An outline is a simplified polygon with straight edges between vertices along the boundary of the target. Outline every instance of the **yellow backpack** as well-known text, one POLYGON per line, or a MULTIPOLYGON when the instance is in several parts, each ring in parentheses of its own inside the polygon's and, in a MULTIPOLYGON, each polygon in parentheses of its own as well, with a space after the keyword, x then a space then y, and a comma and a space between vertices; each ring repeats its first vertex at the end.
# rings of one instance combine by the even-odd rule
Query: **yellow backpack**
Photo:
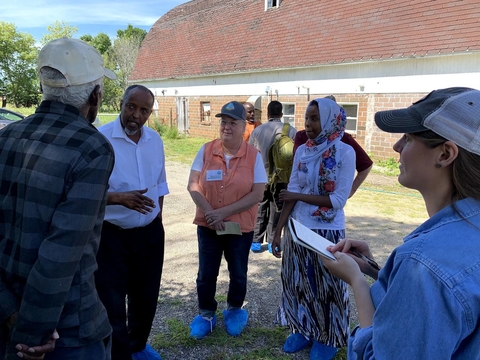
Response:
POLYGON ((293 153, 294 141, 288 136, 290 124, 286 123, 283 126, 282 132, 275 140, 269 149, 268 156, 269 161, 268 182, 274 192, 276 183, 288 183, 290 178, 293 162, 293 153))

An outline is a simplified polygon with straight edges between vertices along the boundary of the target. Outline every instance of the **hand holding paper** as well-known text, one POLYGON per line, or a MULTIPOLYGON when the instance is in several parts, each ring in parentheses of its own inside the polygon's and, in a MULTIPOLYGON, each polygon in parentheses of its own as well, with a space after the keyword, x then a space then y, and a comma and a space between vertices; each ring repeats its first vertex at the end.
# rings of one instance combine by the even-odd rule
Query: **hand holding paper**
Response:
POLYGON ((218 230, 216 231, 217 235, 242 235, 240 224, 237 222, 225 222, 225 229, 223 230, 218 230))

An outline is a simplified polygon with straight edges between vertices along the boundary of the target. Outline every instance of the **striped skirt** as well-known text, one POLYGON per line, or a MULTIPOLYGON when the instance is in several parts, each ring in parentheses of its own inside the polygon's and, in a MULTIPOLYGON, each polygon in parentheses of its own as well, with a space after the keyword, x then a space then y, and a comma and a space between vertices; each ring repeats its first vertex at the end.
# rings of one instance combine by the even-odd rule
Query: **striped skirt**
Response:
MULTIPOLYGON (((323 266, 320 255, 293 242, 289 229, 285 226, 281 275, 282 283, 282 295, 276 321, 283 326, 289 326, 292 332, 298 332, 307 337, 331 347, 343 347, 347 345, 349 333, 349 300, 347 284, 334 276, 323 266)), ((313 231, 335 243, 344 238, 345 230, 327 230, 315 229, 313 231)))

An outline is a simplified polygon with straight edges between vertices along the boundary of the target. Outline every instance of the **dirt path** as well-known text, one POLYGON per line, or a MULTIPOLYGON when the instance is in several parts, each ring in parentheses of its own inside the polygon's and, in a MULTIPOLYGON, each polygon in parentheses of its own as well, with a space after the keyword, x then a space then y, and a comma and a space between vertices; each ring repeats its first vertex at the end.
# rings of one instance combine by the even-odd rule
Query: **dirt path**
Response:
MULTIPOLYGON (((167 176, 170 193, 165 199, 163 220, 166 234, 166 249, 159 303, 156 319, 151 334, 167 331, 165 320, 175 318, 187 325, 197 313, 195 283, 198 263, 197 250, 196 227, 192 223, 195 207, 186 189, 189 172, 189 167, 183 164, 170 161, 167 165, 167 176)), ((415 228, 422 219, 401 218, 397 216, 393 219, 387 215, 379 215, 378 210, 371 206, 365 206, 349 201, 346 208, 347 218, 347 236, 368 239, 378 263, 383 264, 393 249, 401 243, 403 237, 415 228)), ((245 307, 250 313, 249 326, 258 326, 270 328, 275 326, 273 322, 280 294, 280 261, 266 251, 250 254, 248 289, 245 307)), ((166 349, 160 351, 164 360, 175 359, 203 359, 207 357, 205 347, 193 348, 189 347, 184 349, 166 349)), ((396 179, 374 174, 370 174, 366 187, 390 185, 395 186, 396 179)), ((218 280, 217 294, 226 294, 228 285, 228 273, 223 261, 218 280)), ((308 352, 304 351, 294 355, 291 359, 308 359, 308 352)), ((361 194, 369 198, 371 190, 360 190, 353 199, 361 194)), ((225 305, 221 302, 220 308, 225 305)))

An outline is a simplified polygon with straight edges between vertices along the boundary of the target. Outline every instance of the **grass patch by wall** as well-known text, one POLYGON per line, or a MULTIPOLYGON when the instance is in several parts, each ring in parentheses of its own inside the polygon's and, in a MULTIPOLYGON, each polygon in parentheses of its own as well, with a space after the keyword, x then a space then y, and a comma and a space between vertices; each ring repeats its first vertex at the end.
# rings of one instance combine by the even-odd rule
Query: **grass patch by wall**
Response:
POLYGON ((190 138, 170 139, 161 137, 163 138, 166 157, 168 161, 177 161, 189 165, 191 165, 198 151, 203 144, 210 140, 199 138, 190 138))
POLYGON ((387 160, 378 160, 376 164, 376 166, 374 166, 373 171, 379 172, 379 173, 391 176, 398 176, 400 173, 399 168, 399 164, 397 160, 392 157, 387 160))

